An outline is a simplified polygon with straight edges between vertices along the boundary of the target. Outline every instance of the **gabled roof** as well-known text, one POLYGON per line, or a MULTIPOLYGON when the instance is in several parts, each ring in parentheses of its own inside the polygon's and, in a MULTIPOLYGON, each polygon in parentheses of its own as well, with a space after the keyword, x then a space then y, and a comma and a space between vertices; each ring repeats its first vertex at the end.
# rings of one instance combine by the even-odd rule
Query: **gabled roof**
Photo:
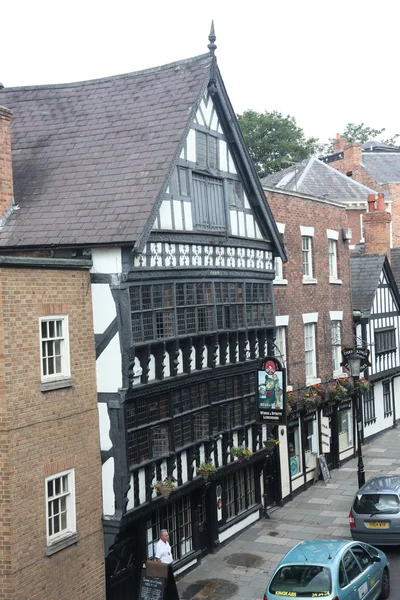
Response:
POLYGON ((209 84, 225 130, 232 140, 232 150, 240 173, 252 191, 249 201, 257 213, 260 227, 267 239, 271 240, 279 256, 286 260, 280 236, 236 119, 213 54, 206 54, 153 69, 97 80, 63 85, 0 89, 0 104, 13 110, 12 137, 15 203, 20 207, 6 221, 0 232, 0 246, 79 245, 135 243, 136 249, 141 250, 147 240, 177 160, 201 100, 209 84))
POLYGON ((392 291, 398 305, 400 308, 400 297, 397 285, 389 262, 385 253, 376 253, 357 256, 353 254, 350 259, 351 265, 351 281, 353 310, 360 311, 363 318, 369 318, 372 309, 374 297, 377 290, 383 270, 391 286, 392 291))
POLYGON ((35 87, 0 89, 0 104, 13 110, 12 137, 15 203, 20 207, 8 220, 0 234, 0 246, 64 244, 93 244, 134 242, 143 231, 155 203, 162 193, 183 136, 209 79, 213 57, 207 54, 152 69, 87 82, 35 87))
POLYGON ((383 184, 391 182, 400 182, 400 152, 393 152, 371 151, 367 150, 362 152, 362 163, 365 168, 379 184, 383 184))
POLYGON ((309 195, 334 201, 346 202, 353 201, 366 201, 368 194, 376 192, 370 188, 359 183, 348 177, 316 158, 312 157, 277 173, 269 175, 261 180, 264 187, 275 187, 284 190, 296 191, 300 193, 309 195))

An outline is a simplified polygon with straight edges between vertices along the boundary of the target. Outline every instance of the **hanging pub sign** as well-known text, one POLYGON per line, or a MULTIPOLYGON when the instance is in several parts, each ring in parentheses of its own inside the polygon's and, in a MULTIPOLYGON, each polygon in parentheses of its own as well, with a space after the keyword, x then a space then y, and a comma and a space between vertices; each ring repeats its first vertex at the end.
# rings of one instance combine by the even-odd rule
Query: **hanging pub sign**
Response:
POLYGON ((349 358, 354 354, 359 356, 360 360, 360 373, 364 371, 371 366, 369 359, 369 349, 361 348, 342 348, 342 355, 343 361, 339 364, 345 368, 350 371, 350 367, 349 358))
POLYGON ((259 420, 265 424, 284 424, 286 419, 286 413, 285 409, 286 403, 286 383, 285 370, 279 361, 274 357, 265 357, 260 363, 258 374, 258 404, 259 420))

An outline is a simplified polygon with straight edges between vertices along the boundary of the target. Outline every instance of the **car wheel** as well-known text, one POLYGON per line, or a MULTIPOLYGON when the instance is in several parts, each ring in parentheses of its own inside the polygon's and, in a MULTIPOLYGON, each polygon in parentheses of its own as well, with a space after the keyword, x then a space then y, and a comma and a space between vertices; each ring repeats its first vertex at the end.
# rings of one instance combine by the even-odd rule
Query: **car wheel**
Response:
POLYGON ((389 598, 390 594, 390 580, 389 573, 387 569, 386 568, 383 572, 382 579, 381 594, 379 598, 381 600, 386 600, 389 598))

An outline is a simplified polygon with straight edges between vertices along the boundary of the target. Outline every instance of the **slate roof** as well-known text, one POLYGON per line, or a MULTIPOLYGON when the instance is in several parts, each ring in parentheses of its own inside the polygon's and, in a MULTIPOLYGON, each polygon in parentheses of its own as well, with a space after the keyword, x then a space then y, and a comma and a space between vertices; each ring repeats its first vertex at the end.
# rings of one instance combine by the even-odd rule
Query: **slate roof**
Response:
POLYGON ((269 175, 261 180, 262 184, 267 187, 275 187, 284 190, 296 191, 303 194, 326 199, 332 201, 346 202, 353 201, 366 201, 369 193, 377 193, 372 189, 359 183, 348 177, 316 158, 312 157, 279 172, 269 175))
POLYGON ((8 219, 0 234, 0 246, 64 244, 102 244, 134 242, 143 231, 156 202, 164 191, 175 156, 179 155, 181 141, 194 116, 199 101, 209 80, 212 57, 207 54, 153 69, 98 80, 49 86, 0 89, 0 104, 13 110, 12 135, 15 203, 20 207, 8 219))
POLYGON ((390 253, 391 261, 390 261, 392 272, 398 286, 399 288, 400 286, 400 248, 391 248, 390 253))
POLYGON ((400 182, 400 152, 382 152, 380 151, 376 152, 367 150, 362 152, 362 164, 365 168, 379 184, 384 184, 390 182, 400 182))
POLYGON ((390 270, 390 266, 387 260, 385 253, 370 254, 357 256, 352 255, 350 258, 351 266, 351 281, 353 310, 361 311, 362 318, 369 318, 375 294, 378 287, 382 270, 385 267, 387 275, 390 270))

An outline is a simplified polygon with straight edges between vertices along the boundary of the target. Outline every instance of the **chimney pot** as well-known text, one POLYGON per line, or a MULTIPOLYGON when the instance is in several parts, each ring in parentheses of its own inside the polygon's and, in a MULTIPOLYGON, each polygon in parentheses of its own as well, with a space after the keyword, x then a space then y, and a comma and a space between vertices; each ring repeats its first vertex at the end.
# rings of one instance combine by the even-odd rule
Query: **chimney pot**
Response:
POLYGON ((368 197, 367 202, 368 200, 368 212, 373 212, 375 209, 375 199, 376 199, 374 194, 369 194, 368 197))
POLYGON ((380 211, 384 211, 385 209, 385 201, 384 194, 383 192, 379 192, 378 195, 378 205, 377 209, 380 211))

